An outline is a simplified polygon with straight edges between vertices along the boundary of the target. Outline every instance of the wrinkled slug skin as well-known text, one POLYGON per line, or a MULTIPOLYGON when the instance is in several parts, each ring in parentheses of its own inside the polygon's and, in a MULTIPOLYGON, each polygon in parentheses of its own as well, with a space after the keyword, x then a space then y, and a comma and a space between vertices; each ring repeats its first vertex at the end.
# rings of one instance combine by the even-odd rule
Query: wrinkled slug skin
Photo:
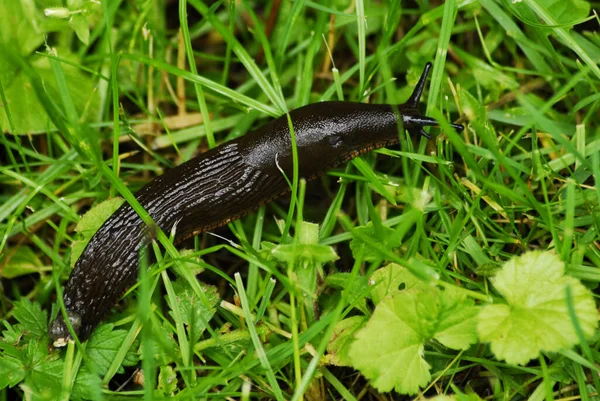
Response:
MULTIPOLYGON (((239 138, 216 147, 154 179, 136 193, 136 198, 163 231, 169 234, 175 225, 176 242, 215 228, 245 215, 290 190, 281 170, 289 177, 293 176, 293 163, 291 139, 287 114, 239 138)), ((404 128, 414 135, 427 135, 421 127, 437 125, 436 121, 420 114, 417 107, 431 65, 427 64, 422 76, 409 101, 399 106, 343 102, 326 102, 311 104, 289 112, 296 138, 300 176, 309 179, 324 173, 331 168, 372 149, 396 143, 404 128)), ((91 239, 77 262, 65 287, 63 298, 69 320, 80 341, 86 340, 108 311, 137 279, 139 252, 151 239, 150 231, 128 204, 124 204, 103 225, 91 239)), ((49 333, 55 346, 63 346, 72 338, 61 314, 51 325, 49 333)), ((463 129, 458 125, 452 125, 457 129, 463 129)))

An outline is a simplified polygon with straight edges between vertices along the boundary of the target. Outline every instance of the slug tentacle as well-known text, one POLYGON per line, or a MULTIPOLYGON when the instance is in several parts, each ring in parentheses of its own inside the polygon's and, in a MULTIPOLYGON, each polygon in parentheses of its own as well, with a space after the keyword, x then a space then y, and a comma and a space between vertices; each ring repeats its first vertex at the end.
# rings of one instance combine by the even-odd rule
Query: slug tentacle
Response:
POLYGON ((422 73, 420 78, 411 95, 408 100, 403 104, 408 108, 412 108, 418 111, 419 102, 425 86, 432 64, 431 62, 427 62, 422 73))
MULTIPOLYGON (((430 135, 424 131, 423 127, 430 126, 439 126, 438 122, 434 119, 423 115, 420 111, 419 106, 420 99, 424 89, 432 65, 429 61, 425 66, 420 78, 416 86, 408 100, 400 106, 404 127, 411 135, 416 136, 420 135, 428 139, 432 139, 430 135)), ((462 125, 458 124, 450 124, 454 129, 460 132, 465 128, 462 125)))
MULTIPOLYGON (((161 230, 168 232, 176 225, 175 242, 208 231, 242 217, 291 190, 282 172, 288 177, 292 177, 295 162, 288 118, 284 115, 242 136, 208 151, 166 172, 147 184, 136 193, 136 198, 161 230)), ((333 101, 310 104, 289 112, 296 137, 297 159, 300 176, 309 179, 314 179, 329 170, 365 152, 399 142, 399 128, 408 130, 411 135, 422 135, 429 138, 422 127, 439 125, 434 119, 422 115, 418 106, 431 66, 428 62, 417 85, 408 101, 401 105, 371 104, 333 101)), ((75 265, 64 291, 63 298, 68 320, 79 339, 84 342, 109 310, 137 279, 139 256, 153 235, 129 204, 123 204, 102 226, 90 240, 75 265)), ((63 346, 72 339, 66 323, 61 315, 50 326, 49 334, 55 346, 63 346)), ((463 126, 452 124, 455 129, 462 130, 463 126)))

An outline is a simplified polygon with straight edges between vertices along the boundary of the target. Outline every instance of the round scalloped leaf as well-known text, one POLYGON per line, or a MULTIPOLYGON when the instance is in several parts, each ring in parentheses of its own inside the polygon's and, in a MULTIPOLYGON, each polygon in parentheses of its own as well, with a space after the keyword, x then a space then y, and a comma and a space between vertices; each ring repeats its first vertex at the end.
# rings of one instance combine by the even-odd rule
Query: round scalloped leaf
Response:
POLYGON ((391 263, 386 266, 375 271, 369 278, 369 284, 371 286, 371 294, 373 302, 377 304, 386 296, 396 294, 399 290, 409 289, 423 282, 417 278, 407 269, 395 263, 391 263))
POLYGON ((434 338, 447 347, 455 349, 465 349, 476 341, 476 318, 478 310, 473 301, 451 288, 444 290, 433 287, 422 286, 398 292, 394 295, 385 297, 380 301, 365 328, 356 333, 356 341, 351 345, 349 355, 353 366, 361 371, 380 392, 393 390, 405 394, 414 394, 430 380, 429 366, 423 357, 424 344, 434 338))
POLYGON ((535 251, 509 260, 492 280, 493 285, 506 300, 507 304, 488 305, 483 308, 478 317, 478 333, 481 341, 490 342, 492 351, 498 358, 513 364, 525 364, 532 359, 537 357, 541 351, 554 352, 570 347, 578 343, 578 338, 568 312, 567 295, 567 287, 570 287, 573 305, 579 323, 584 334, 589 337, 594 333, 598 320, 598 314, 591 292, 576 279, 564 275, 564 263, 554 253, 535 251))
POLYGON ((429 365, 423 357, 424 347, 420 335, 415 331, 400 317, 405 313, 407 293, 400 293, 393 297, 384 299, 380 302, 366 327, 357 333, 356 340, 351 346, 349 355, 355 368, 359 369, 365 377, 371 380, 371 384, 380 391, 386 392, 394 389, 398 392, 406 394, 416 394, 420 388, 426 385, 430 379, 429 365))

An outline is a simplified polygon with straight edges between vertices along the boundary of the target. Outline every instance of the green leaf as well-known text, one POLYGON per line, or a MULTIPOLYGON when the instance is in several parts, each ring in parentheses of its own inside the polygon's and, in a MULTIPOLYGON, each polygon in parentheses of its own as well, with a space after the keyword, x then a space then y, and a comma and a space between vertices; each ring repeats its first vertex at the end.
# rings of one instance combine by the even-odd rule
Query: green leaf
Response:
POLYGON ((22 337, 21 329, 18 325, 12 326, 9 322, 4 320, 2 324, 6 326, 7 329, 2 331, 2 339, 0 339, 0 349, 2 349, 4 343, 11 344, 18 344, 22 337))
POLYGON ((27 298, 23 298, 20 300, 15 302, 14 305, 13 314, 15 318, 20 324, 21 331, 25 333, 25 335, 36 340, 45 341, 47 338, 48 325, 47 327, 47 314, 41 310, 39 303, 31 303, 27 298))
POLYGON ((69 8, 70 9, 79 9, 85 6, 85 1, 83 0, 67 0, 67 5, 69 8))
POLYGON ((85 365, 77 372, 77 377, 73 386, 71 397, 76 400, 86 400, 101 399, 101 394, 102 382, 99 376, 90 372, 85 365))
POLYGON ((462 109, 464 113, 467 117, 469 121, 485 121, 487 113, 485 106, 481 105, 477 99, 466 90, 461 90, 459 93, 459 99, 462 109))
POLYGON ((152 325, 152 336, 153 340, 151 343, 152 352, 151 353, 152 356, 159 364, 166 365, 180 360, 179 346, 171 334, 172 332, 172 327, 170 322, 165 321, 161 324, 157 325, 152 325))
POLYGON ((88 20, 84 16, 78 15, 74 15, 69 19, 69 24, 74 31, 81 42, 87 45, 89 42, 89 24, 88 20))
POLYGON ((276 259, 296 267, 313 268, 338 259, 339 258, 331 246, 321 245, 318 244, 319 237, 318 236, 319 228, 318 224, 305 222, 301 222, 298 228, 298 243, 285 244, 276 246, 271 249, 272 256, 276 259))
POLYGON ((490 342, 492 351, 498 358, 512 364, 525 364, 532 359, 537 358, 541 351, 554 352, 570 347, 578 343, 578 339, 569 316, 566 298, 566 288, 570 286, 577 318, 584 334, 588 337, 594 333, 598 323, 598 314, 591 292, 575 278, 564 275, 564 264, 557 255, 550 252, 533 251, 507 261, 498 274, 491 280, 494 287, 505 299, 507 304, 486 305, 478 316, 478 333, 481 341, 490 342))
POLYGON ((167 365, 168 366, 161 366, 158 379, 158 388, 163 395, 173 396, 177 390, 177 375, 175 371, 171 366, 167 365))
POLYGON ((348 354, 356 332, 363 327, 367 320, 367 318, 363 316, 355 316, 342 320, 335 325, 332 336, 328 345, 326 359, 327 363, 339 366, 351 366, 351 360, 348 354))
POLYGON ((356 340, 351 346, 349 354, 353 366, 361 371, 365 377, 371 380, 371 384, 380 391, 388 392, 394 389, 401 393, 414 394, 430 380, 429 366, 423 357, 424 348, 423 343, 419 335, 401 316, 404 311, 403 299, 405 294, 398 294, 394 297, 384 299, 377 307, 366 327, 357 333, 356 340))
POLYGON ((87 238, 91 238, 102 225, 124 202, 123 198, 115 197, 102 202, 94 206, 86 213, 84 215, 75 227, 75 231, 81 233, 87 238))
POLYGON ((13 344, 9 344, 3 341, 0 342, 0 348, 3 351, 0 357, 0 389, 8 386, 12 387, 22 382, 36 395, 35 399, 53 399, 53 396, 58 395, 57 391, 60 391, 60 376, 62 372, 62 366, 63 362, 56 353, 48 355, 48 350, 47 341, 30 340, 22 347, 18 347, 13 344))
POLYGON ((340 291, 335 291, 334 293, 336 301, 341 296, 345 296, 349 304, 360 310, 365 314, 370 313, 365 299, 370 295, 369 282, 366 277, 360 275, 355 277, 350 273, 333 273, 325 276, 325 282, 326 286, 342 290, 340 291))
POLYGON ((441 292, 439 299, 439 312, 437 316, 434 338, 446 347, 453 349, 468 349, 470 345, 477 341, 476 328, 479 308, 475 306, 473 301, 457 291, 446 290, 441 292))
POLYGON ((331 246, 321 245, 316 244, 312 245, 294 244, 277 245, 272 251, 272 255, 278 260, 299 267, 306 267, 325 264, 324 263, 336 260, 339 258, 331 246))
POLYGON ((372 286, 371 291, 372 300, 376 305, 385 297, 389 295, 393 295, 402 290, 409 289, 423 282, 417 278, 405 268, 395 263, 391 263, 386 266, 377 270, 370 276, 369 283, 372 286))
POLYGON ((590 4, 588 1, 576 0, 544 0, 540 1, 554 17, 556 21, 562 24, 567 24, 579 22, 587 17, 590 13, 590 4))
POLYGON ((24 368, 23 363, 20 358, 20 353, 13 345, 9 351, 5 349, 0 359, 0 390, 8 386, 12 387, 22 381, 26 376, 26 372, 24 368))
POLYGON ((357 333, 356 340, 351 346, 349 355, 353 366, 361 371, 379 391, 389 391, 393 389, 402 394, 414 394, 430 380, 429 366, 423 357, 425 343, 434 338, 447 347, 455 349, 465 349, 476 341, 476 318, 478 310, 473 301, 465 297, 462 293, 449 289, 429 288, 424 286, 401 291, 380 301, 365 328, 357 333))
POLYGON ((301 244, 317 244, 319 240, 319 226, 318 224, 302 221, 298 228, 298 239, 301 244))
MULTIPOLYGON (((452 386, 455 393, 450 398, 456 401, 482 401, 482 399, 478 394, 474 393, 472 389, 468 388, 466 393, 461 392, 460 389, 459 389, 454 386, 452 386)), ((437 399, 437 397, 434 398, 437 399)))
POLYGON ((103 376, 107 371, 117 354, 117 353, 127 334, 127 330, 114 330, 114 324, 102 324, 95 329, 87 343, 86 351, 89 359, 94 365, 96 373, 103 376))
POLYGON ((138 364, 140 360, 140 355, 138 351, 140 346, 141 339, 139 337, 135 339, 135 340, 131 346, 128 350, 122 362, 123 367, 124 366, 134 366, 138 364))
MULTIPOLYGON (((0 23, 0 43, 11 45, 23 55, 28 55, 45 42, 43 34, 39 29, 38 20, 30 16, 25 10, 21 1, 2 1, 0 4, 0 13, 3 17, 2 25, 0 23)), ((0 57, 0 74, 6 71, 2 63, 6 61, 4 58, 0 57)))
POLYGON ((43 265, 41 261, 32 249, 26 245, 21 245, 8 252, 5 252, 0 259, 0 272, 1 277, 9 279, 15 278, 24 275, 35 273, 41 273, 43 265))
POLYGON ((80 240, 73 241, 71 248, 71 267, 73 267, 91 238, 102 225, 123 203, 124 199, 119 197, 115 197, 102 202, 94 206, 86 213, 83 216, 76 226, 75 231, 81 234, 82 239, 80 240))
POLYGON ((58 399, 61 391, 61 385, 64 361, 58 358, 58 355, 43 355, 44 359, 37 360, 31 366, 31 372, 24 381, 23 385, 31 391, 32 395, 31 399, 40 400, 46 400, 50 401, 58 399))
POLYGON ((364 246, 363 260, 368 261, 372 261, 378 259, 385 259, 385 256, 381 254, 367 245, 356 236, 357 232, 363 235, 376 240, 380 243, 383 248, 392 249, 399 247, 401 244, 401 235, 389 227, 382 226, 376 229, 370 221, 366 226, 355 227, 351 232, 353 238, 350 243, 350 247, 355 258, 362 252, 361 250, 364 246))
MULTIPOLYGON (((5 62, 0 56, 0 77, 6 97, 7 102, 5 106, 0 100, 0 125, 7 131, 17 134, 45 133, 54 128, 46 109, 40 102, 36 93, 36 88, 31 79, 18 65, 5 62), (6 108, 10 111, 12 127, 9 123, 6 108)), ((69 91, 82 121, 94 121, 99 116, 95 113, 99 108, 99 95, 95 89, 96 83, 89 75, 71 65, 63 64, 68 84, 69 91)), ((23 62, 29 63, 42 81, 44 89, 52 100, 60 98, 55 78, 48 58, 36 55, 25 55, 23 62)), ((67 50, 60 48, 58 52, 60 58, 77 64, 80 60, 67 50)))
POLYGON ((175 307, 179 308, 183 322, 187 327, 188 333, 190 337, 190 342, 196 343, 206 328, 205 323, 209 322, 215 314, 217 306, 220 300, 219 294, 215 286, 200 284, 210 304, 208 308, 195 292, 184 278, 179 277, 173 283, 173 288, 177 296, 177 305, 172 305, 168 296, 164 296, 171 309, 170 315, 174 317, 174 313, 172 311, 175 307))
MULTIPOLYGON (((431 202, 433 197, 431 190, 427 191, 422 188, 413 187, 405 185, 401 185, 403 186, 397 187, 396 194, 396 199, 401 202, 411 205, 416 211, 422 212, 432 207, 438 207, 431 202)), ((409 224, 409 221, 405 222, 409 224)))

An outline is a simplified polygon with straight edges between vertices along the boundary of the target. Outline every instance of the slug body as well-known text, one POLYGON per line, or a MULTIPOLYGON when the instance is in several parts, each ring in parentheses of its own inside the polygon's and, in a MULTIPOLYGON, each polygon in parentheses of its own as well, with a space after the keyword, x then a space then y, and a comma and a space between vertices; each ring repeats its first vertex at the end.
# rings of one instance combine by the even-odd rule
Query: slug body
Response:
MULTIPOLYGON (((291 178, 293 169, 292 142, 287 116, 285 115, 239 138, 216 147, 189 161, 169 170, 146 185, 136 193, 136 198, 162 230, 168 233, 175 229, 175 243, 226 224, 247 214, 291 189, 281 171, 291 178)), ((314 178, 362 153, 399 142, 399 134, 405 129, 412 134, 425 134, 421 127, 437 125, 436 121, 420 114, 417 106, 431 65, 427 64, 419 82, 408 102, 401 105, 376 105, 346 102, 327 102, 311 104, 289 112, 296 138, 300 176, 309 179, 314 178)), ((77 262, 65 287, 63 298, 70 323, 81 341, 86 340, 96 326, 124 292, 137 281, 139 253, 151 238, 150 231, 131 207, 126 202, 107 220, 91 239, 77 262)), ((56 347, 65 345, 72 338, 63 318, 59 316, 51 325, 49 333, 56 347)), ((461 125, 453 125, 457 129, 462 129, 461 125)))

